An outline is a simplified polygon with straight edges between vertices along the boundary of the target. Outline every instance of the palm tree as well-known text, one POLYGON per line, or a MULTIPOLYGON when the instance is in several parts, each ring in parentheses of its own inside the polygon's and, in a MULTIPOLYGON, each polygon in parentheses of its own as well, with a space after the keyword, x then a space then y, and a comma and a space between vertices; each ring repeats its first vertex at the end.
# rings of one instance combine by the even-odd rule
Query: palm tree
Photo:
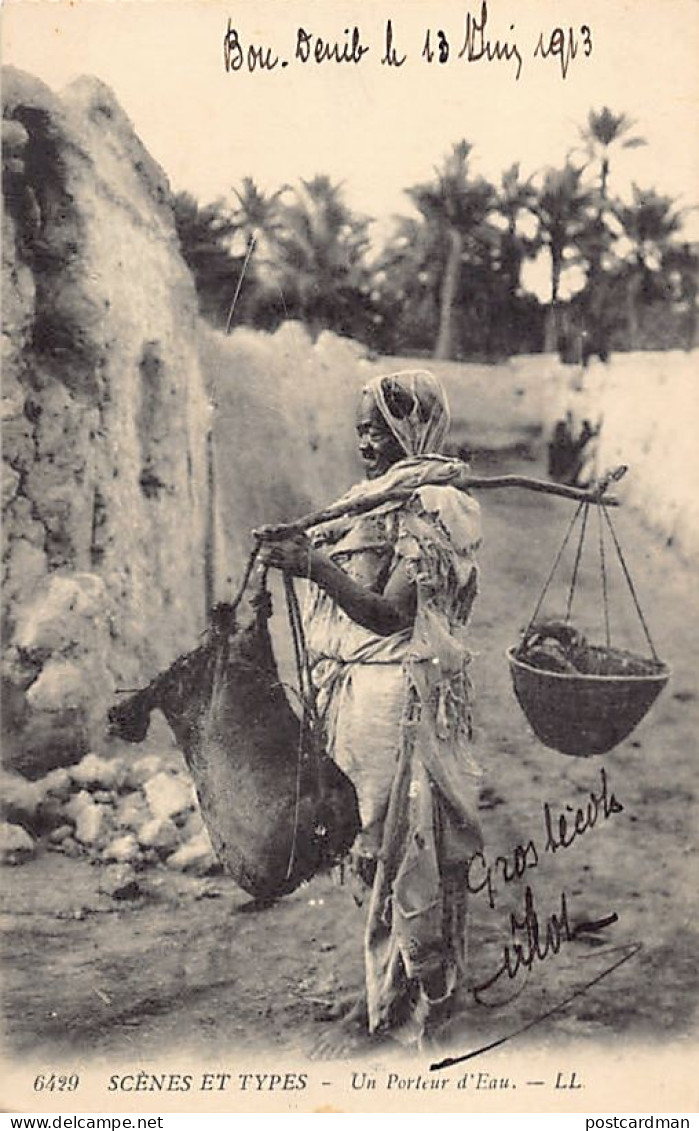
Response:
POLYGON ((439 295, 442 276, 442 265, 446 259, 446 245, 443 234, 434 223, 428 223, 423 217, 405 216, 393 216, 394 228, 388 241, 373 264, 373 281, 383 314, 385 325, 386 352, 422 351, 434 345, 438 322, 439 295))
POLYGON ((324 174, 301 183, 289 201, 284 200, 278 207, 278 225, 273 236, 277 282, 283 292, 287 309, 307 321, 313 334, 325 327, 340 331, 349 328, 356 313, 353 309, 370 290, 365 255, 369 245, 368 231, 369 219, 354 214, 342 200, 342 186, 335 184, 324 174))
POLYGON ((227 305, 226 296, 240 269, 240 260, 231 252, 231 244, 237 228, 236 224, 223 201, 219 200, 206 205, 200 205, 190 193, 182 192, 173 197, 174 218, 182 255, 193 275, 202 315, 216 324, 224 322, 227 305))
POLYGON ((532 252, 535 241, 528 239, 518 231, 518 221, 522 212, 531 212, 531 207, 536 198, 536 191, 531 178, 520 180, 520 164, 516 162, 503 172, 497 194, 497 210, 505 219, 507 227, 502 243, 502 264, 507 283, 508 295, 513 299, 519 288, 521 265, 524 257, 532 252))
POLYGON ((547 247, 551 261, 551 291, 545 338, 545 348, 548 353, 555 348, 559 338, 559 298, 561 277, 564 265, 566 251, 576 246, 584 231, 589 218, 589 209, 593 198, 591 192, 582 185, 582 169, 567 162, 563 169, 550 169, 545 173, 543 183, 532 206, 532 210, 537 219, 540 245, 547 247))
POLYGON ((244 255, 243 264, 230 303, 227 325, 229 329, 236 305, 247 276, 247 312, 254 322, 263 307, 270 309, 279 301, 271 278, 270 265, 275 236, 280 229, 280 202, 290 187, 286 185, 268 195, 261 191, 251 177, 244 176, 240 188, 232 188, 237 203, 232 212, 232 219, 236 226, 236 234, 242 238, 241 250, 244 255))
POLYGON ((643 190, 633 183, 631 205, 618 204, 613 210, 625 236, 631 245, 626 274, 627 319, 629 345, 631 349, 637 348, 639 340, 639 305, 642 288, 654 270, 658 270, 671 248, 671 237, 682 227, 682 213, 676 209, 675 202, 671 197, 660 195, 653 189, 643 190))
POLYGON ((615 114, 605 105, 600 111, 589 110, 586 126, 580 130, 582 140, 589 159, 599 163, 599 193, 602 208, 606 205, 610 162, 609 154, 612 148, 630 149, 646 145, 645 139, 637 135, 628 136, 635 125, 635 121, 624 114, 615 114))
POLYGON ((634 120, 624 113, 616 114, 605 105, 600 111, 589 110, 586 125, 579 129, 585 157, 598 171, 596 210, 578 244, 587 264, 587 283, 584 303, 590 349, 597 349, 606 357, 608 332, 607 288, 603 271, 603 261, 614 240, 607 223, 609 207, 608 187, 610 172, 610 154, 612 150, 637 148, 647 144, 644 138, 632 132, 635 126, 634 120))
POLYGON ((232 188, 237 204, 232 215, 238 230, 245 238, 246 248, 252 241, 256 246, 256 255, 258 259, 267 254, 276 234, 280 227, 279 210, 284 194, 289 191, 289 185, 284 185, 272 194, 266 194, 259 189, 253 179, 247 176, 242 179, 240 188, 232 188))
POLYGON ((439 323, 434 352, 435 358, 447 358, 452 355, 454 318, 464 258, 471 254, 482 236, 486 219, 494 206, 495 193, 492 185, 482 178, 472 179, 469 175, 468 163, 472 146, 463 140, 453 146, 441 168, 435 169, 436 181, 417 185, 406 191, 427 223, 446 236, 447 249, 441 282, 439 302, 439 323))
POLYGON ((494 329, 500 349, 509 355, 517 350, 521 331, 522 301, 520 294, 521 271, 524 258, 536 252, 536 240, 523 233, 520 218, 525 213, 531 222, 531 208, 537 194, 531 178, 521 179, 518 161, 503 172, 497 190, 496 212, 505 226, 499 233, 495 249, 495 265, 497 269, 495 294, 494 329))

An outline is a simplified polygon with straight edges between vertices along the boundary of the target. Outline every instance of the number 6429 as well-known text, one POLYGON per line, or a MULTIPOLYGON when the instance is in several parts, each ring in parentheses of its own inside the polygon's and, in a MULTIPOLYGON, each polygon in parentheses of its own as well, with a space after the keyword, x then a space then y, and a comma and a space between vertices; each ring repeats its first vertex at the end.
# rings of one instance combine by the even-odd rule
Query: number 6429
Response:
POLYGON ((33 1084, 33 1088, 35 1092, 49 1091, 56 1092, 73 1092, 79 1087, 80 1079, 78 1074, 63 1075, 51 1074, 40 1074, 35 1077, 33 1084))

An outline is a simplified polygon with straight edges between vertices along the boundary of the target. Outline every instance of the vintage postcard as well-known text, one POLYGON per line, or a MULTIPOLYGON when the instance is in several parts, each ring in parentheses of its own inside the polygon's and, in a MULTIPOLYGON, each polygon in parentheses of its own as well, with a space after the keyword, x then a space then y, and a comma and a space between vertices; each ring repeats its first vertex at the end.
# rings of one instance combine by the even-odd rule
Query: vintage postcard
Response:
POLYGON ((699 264, 699 5, 693 0, 38 0, 9 0, 3 11, 3 524, 2 1109, 16 1113, 468 1112, 662 1113, 672 1121, 697 1109, 697 733, 697 303, 699 264))

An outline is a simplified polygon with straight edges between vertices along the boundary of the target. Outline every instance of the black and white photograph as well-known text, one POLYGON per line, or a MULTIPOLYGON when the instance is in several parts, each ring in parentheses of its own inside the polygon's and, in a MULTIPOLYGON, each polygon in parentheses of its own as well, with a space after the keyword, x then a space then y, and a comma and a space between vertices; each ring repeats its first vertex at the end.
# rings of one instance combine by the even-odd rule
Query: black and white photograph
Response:
POLYGON ((8 0, 2 18, 3 352, 2 810, 0 828, 3 1111, 7 1112, 206 1113, 589 1113, 698 1111, 699 885, 697 826, 699 471, 699 3, 679 0, 8 0))

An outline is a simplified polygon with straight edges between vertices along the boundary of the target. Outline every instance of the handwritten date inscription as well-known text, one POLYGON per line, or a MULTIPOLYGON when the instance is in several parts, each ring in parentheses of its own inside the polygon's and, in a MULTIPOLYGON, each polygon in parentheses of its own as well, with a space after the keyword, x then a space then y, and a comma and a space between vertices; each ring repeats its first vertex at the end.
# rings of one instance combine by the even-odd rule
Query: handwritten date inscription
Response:
POLYGON ((414 43, 396 20, 389 17, 372 43, 358 24, 340 28, 330 35, 302 25, 288 30, 280 28, 278 46, 252 41, 229 18, 223 40, 223 62, 226 73, 269 73, 292 64, 311 67, 358 66, 368 57, 382 67, 399 70, 412 60, 435 69, 445 65, 453 67, 477 64, 503 66, 516 82, 520 79, 527 59, 555 66, 566 80, 576 59, 590 59, 593 53, 593 35, 590 25, 561 25, 538 30, 535 34, 520 35, 514 22, 500 27, 489 10, 487 0, 482 0, 480 6, 465 12, 460 25, 426 27, 414 43))

